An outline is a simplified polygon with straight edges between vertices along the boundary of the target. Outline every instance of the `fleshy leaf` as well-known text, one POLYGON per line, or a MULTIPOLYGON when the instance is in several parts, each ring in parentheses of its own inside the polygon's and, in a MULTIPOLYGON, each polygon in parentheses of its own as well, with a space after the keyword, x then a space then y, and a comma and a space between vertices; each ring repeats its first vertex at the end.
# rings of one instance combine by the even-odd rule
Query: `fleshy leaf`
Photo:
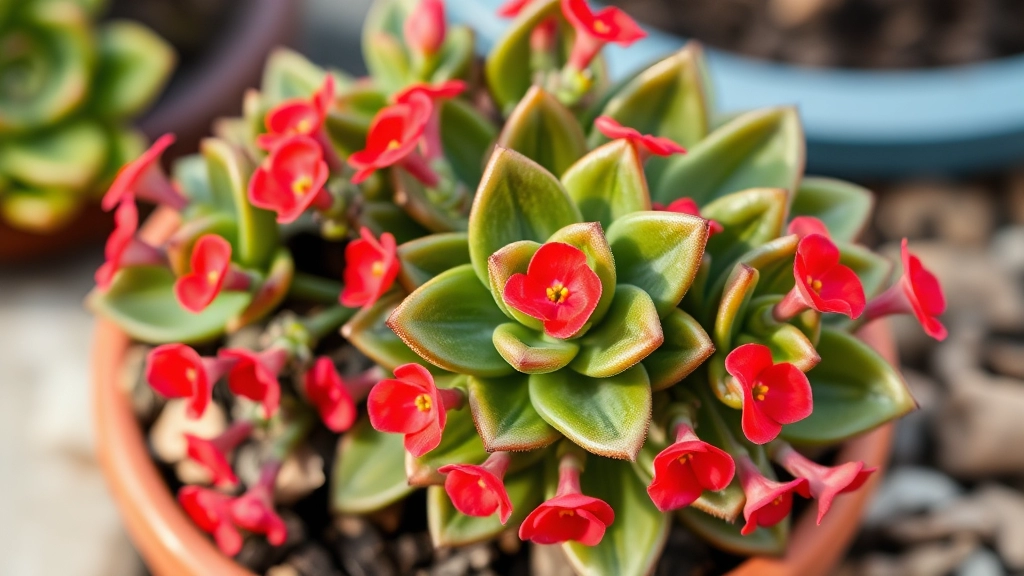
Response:
POLYGON ((494 379, 469 377, 468 381, 469 403, 477 429, 487 451, 520 451, 535 450, 553 443, 562 436, 539 415, 530 400, 529 377, 523 374, 515 374, 506 377, 494 379))
POLYGON ((456 231, 464 231, 467 226, 465 210, 468 205, 468 199, 449 206, 443 206, 440 202, 436 202, 431 199, 433 191, 429 190, 418 180, 402 168, 395 167, 391 170, 392 182, 394 189, 394 202, 404 210, 409 216, 426 229, 436 233, 456 231))
POLYGON ((177 59, 173 49, 167 42, 148 28, 131 21, 113 21, 100 28, 98 36, 99 46, 99 66, 94 84, 94 90, 90 96, 92 105, 101 115, 112 118, 128 118, 137 115, 157 97, 171 75, 177 59))
POLYGON ((38 189, 28 190, 15 188, 5 190, 0 196, 0 218, 13 227, 38 234, 44 234, 56 230, 70 222, 81 210, 82 200, 62 189, 38 189))
POLYGON ((135 339, 152 344, 179 342, 191 344, 208 342, 222 336, 228 322, 242 312, 251 303, 252 295, 246 292, 222 291, 204 311, 195 315, 180 306, 174 292, 175 276, 168 268, 145 266, 127 268, 120 271, 109 289, 104 292, 94 290, 86 299, 91 310, 98 315, 112 321, 135 339))
POLYGON ((484 164, 498 133, 494 125, 471 105, 461 100, 450 100, 444 102, 441 108, 441 138, 446 159, 451 163, 453 171, 459 180, 473 189, 477 187, 482 177, 484 164))
POLYGON ((647 574, 652 573, 666 542, 671 524, 671 517, 659 511, 650 500, 645 487, 629 463, 602 458, 589 457, 581 480, 583 493, 606 501, 615 511, 615 521, 608 527, 600 543, 592 547, 570 541, 562 546, 570 562, 579 574, 647 574))
POLYGON ((805 140, 796 110, 792 108, 772 108, 745 113, 712 133, 690 149, 686 155, 671 157, 657 181, 650 182, 653 200, 666 205, 681 197, 691 197, 701 206, 730 193, 751 188, 765 187, 782 188, 792 193, 798 185, 803 172, 805 156, 805 140))
POLYGON ((916 408, 916 404, 900 374, 870 347, 853 336, 841 331, 823 328, 817 348, 822 360, 808 375, 812 389, 814 409, 810 417, 783 428, 782 436, 790 442, 805 445, 831 445, 868 431, 902 416, 916 408))
POLYGON ((515 151, 499 147, 494 152, 489 162, 474 201, 469 220, 470 253, 474 269, 481 282, 488 282, 487 260, 491 255, 512 242, 528 240, 542 243, 561 228, 581 221, 581 215, 557 179, 539 165, 515 151))
POLYGON ((593 324, 597 324, 603 319, 611 304, 615 294, 616 278, 615 261, 610 247, 600 224, 596 222, 585 222, 570 225, 553 234, 548 242, 559 242, 571 245, 581 250, 587 256, 587 264, 600 278, 602 286, 602 292, 601 297, 589 320, 593 324))
MULTIPOLYGON (((325 71, 311 62, 300 53, 288 48, 277 48, 268 56, 261 81, 260 90, 265 105, 269 108, 289 99, 296 98, 306 98, 323 84, 325 71)), ((338 82, 343 86, 349 82, 338 82)))
POLYGON ((407 482, 404 463, 405 453, 402 435, 385 433, 373 429, 367 418, 363 418, 339 440, 331 484, 331 508, 336 513, 360 514, 375 511, 403 498, 414 490, 407 482))
POLYGON ((680 309, 675 309, 661 320, 664 337, 664 343, 641 362, 648 373, 651 383, 652 390, 657 391, 667 388, 681 381, 698 367, 714 352, 715 348, 710 338, 694 318, 680 309))
POLYGON ((530 468, 505 476, 504 484, 513 508, 512 513, 506 525, 502 525, 497 514, 486 517, 475 517, 464 515, 455 509, 443 486, 431 486, 427 491, 427 511, 428 525, 432 540, 435 547, 461 546, 494 538, 507 529, 516 527, 543 499, 543 476, 530 468))
POLYGON ((492 377, 508 374, 514 370, 500 355, 492 342, 492 335, 496 327, 506 321, 506 317, 495 304, 489 290, 476 278, 471 265, 463 265, 444 272, 419 288, 403 301, 388 320, 388 324, 410 348, 425 359, 439 367, 457 373, 492 377))
POLYGON ((522 98, 533 84, 533 72, 528 64, 531 60, 530 37, 534 28, 548 17, 560 15, 560 0, 538 0, 528 3, 494 46, 486 59, 484 71, 489 89, 499 110, 506 113, 522 98))
POLYGON ((404 288, 411 292, 442 272, 457 266, 470 263, 467 234, 463 233, 443 233, 423 237, 400 245, 397 250, 402 266, 398 279, 404 288))
POLYGON ((592 379, 567 369, 552 373, 531 375, 529 379, 530 399, 541 417, 568 438, 590 452, 612 458, 634 460, 643 443, 651 417, 651 392, 648 377, 643 367, 639 365, 610 378, 592 379))
POLYGON ((442 481, 444 477, 437 470, 445 465, 462 463, 469 464, 481 464, 488 456, 477 433, 470 410, 464 408, 459 410, 455 410, 447 412, 447 422, 440 444, 435 448, 418 459, 407 453, 405 461, 406 475, 410 484, 416 486, 425 486, 442 481))
POLYGON ((556 98, 538 86, 532 86, 510 115, 497 140, 497 146, 512 149, 533 160, 556 176, 561 175, 587 152, 587 146, 585 136, 577 120, 571 111, 556 98))
POLYGON ((663 343, 664 337, 656 308, 649 295, 639 288, 626 284, 620 284, 616 289, 613 302, 605 318, 580 340, 580 351, 570 365, 573 370, 593 378, 607 378, 621 373, 643 360, 663 343))
POLYGON ((735 341, 737 346, 749 343, 757 343, 770 347, 774 363, 790 363, 805 372, 813 368, 820 360, 815 347, 808 337, 798 328, 792 324, 782 323, 754 336, 747 334, 740 334, 735 341))
POLYGON ((470 27, 458 25, 460 26, 448 26, 444 42, 437 56, 436 66, 430 74, 430 83, 437 84, 459 78, 467 78, 471 72, 474 56, 474 33, 470 27))
POLYGON ((867 299, 869 299, 881 293, 888 285, 893 268, 892 262, 886 258, 863 246, 855 244, 837 242, 841 254, 840 263, 851 268, 860 279, 867 299))
POLYGON ((578 206, 586 222, 598 222, 607 229, 619 217, 635 212, 651 210, 650 198, 642 165, 634 147, 625 140, 617 140, 594 150, 572 165, 562 177, 562 182, 569 195, 578 206))
POLYGON ((229 203, 225 206, 218 206, 219 199, 215 198, 209 184, 209 177, 205 159, 202 155, 192 154, 178 159, 173 163, 172 172, 172 177, 181 192, 195 204, 216 206, 225 210, 232 210, 233 202, 230 198, 224 199, 229 203))
POLYGON ((377 238, 384 232, 392 233, 395 237, 397 242, 401 244, 429 235, 429 231, 414 220, 403 210, 391 202, 366 202, 362 204, 357 220, 357 224, 368 228, 377 238))
POLYGON ((619 218, 609 228, 606 235, 616 262, 619 283, 631 284, 645 290, 655 303, 659 316, 663 317, 678 305, 692 282, 700 265, 709 231, 708 221, 689 215, 667 212, 636 212, 619 218))
POLYGON ((435 374, 444 372, 428 363, 423 363, 421 358, 406 345, 386 324, 387 319, 403 299, 404 295, 398 292, 392 292, 385 295, 371 306, 356 313, 342 329, 342 335, 362 353, 387 370, 391 370, 403 364, 416 363, 423 365, 435 374))
POLYGON ((770 528, 760 528, 748 535, 739 534, 744 522, 731 523, 703 512, 692 506, 678 511, 677 516, 688 529, 717 548, 741 556, 778 556, 783 554, 787 546, 790 520, 786 519, 770 528))
POLYGON ((372 3, 362 28, 362 50, 366 66, 374 80, 388 93, 398 91, 410 81, 412 75, 408 52, 402 41, 404 23, 414 3, 402 0, 379 0, 372 3))
POLYGON ((869 190, 848 182, 829 178, 814 177, 803 180, 792 203, 791 217, 802 216, 813 216, 824 222, 834 240, 849 242, 856 240, 868 222, 874 205, 874 196, 869 190))
POLYGON ((7 141, 0 149, 0 172, 27 185, 42 187, 81 189, 87 186, 100 175, 105 163, 108 143, 102 128, 93 121, 83 119, 64 124, 54 129, 32 134, 24 138, 7 141))
POLYGON ((522 240, 510 244, 494 253, 488 260, 488 272, 489 286, 495 301, 501 310, 510 318, 518 321, 524 325, 539 331, 543 330, 542 322, 506 305, 503 296, 504 287, 510 277, 517 273, 526 273, 531 259, 540 247, 539 243, 529 240, 522 240))
POLYGON ((546 338, 541 334, 518 323, 510 322, 499 326, 494 330, 492 338, 494 346, 504 359, 518 371, 527 374, 554 372, 569 364, 579 351, 579 346, 576 342, 546 338))
POLYGON ((735 261, 751 250, 780 236, 784 229, 787 210, 787 191, 777 188, 759 188, 733 193, 717 199, 701 209, 702 216, 718 222, 724 227, 723 231, 709 238, 706 249, 712 256, 711 277, 715 278, 720 274, 730 269, 735 261))

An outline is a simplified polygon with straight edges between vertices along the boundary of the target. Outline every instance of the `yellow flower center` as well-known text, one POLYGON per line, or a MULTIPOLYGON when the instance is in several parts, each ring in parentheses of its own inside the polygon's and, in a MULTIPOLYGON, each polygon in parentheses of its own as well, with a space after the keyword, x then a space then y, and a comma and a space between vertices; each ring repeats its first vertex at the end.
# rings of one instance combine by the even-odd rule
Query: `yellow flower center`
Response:
POLYGON ((605 22, 601 21, 595 21, 594 25, 594 29, 597 33, 602 34, 606 34, 610 32, 610 28, 605 22))
POLYGON ((477 483, 480 488, 484 489, 488 488, 487 487, 483 479, 481 478, 479 478, 477 483))
POLYGON ((679 463, 684 465, 688 463, 692 458, 691 454, 687 453, 678 458, 679 463))
POLYGON ((302 119, 295 125, 294 129, 295 133, 301 134, 305 134, 311 131, 311 122, 307 119, 302 119))
POLYGON ((755 399, 759 401, 764 401, 766 395, 769 389, 767 385, 762 384, 758 384, 752 389, 752 394, 755 399))
POLYGON ((215 271, 209 271, 206 278, 208 283, 212 285, 216 283, 220 275, 215 271))
POLYGON ((294 180, 291 187, 294 194, 301 196, 307 194, 312 189, 313 181, 312 177, 308 175, 302 175, 294 180))
POLYGON ((552 302, 558 303, 562 303, 566 300, 570 293, 567 287, 566 287, 559 282, 556 283, 546 289, 547 298, 552 302))
POLYGON ((782 496, 778 496, 772 501, 771 505, 774 506, 778 506, 782 504, 783 502, 783 498, 782 496))
POLYGON ((415 405, 418 410, 422 412, 426 412, 430 411, 432 406, 432 402, 430 396, 426 394, 421 394, 415 398, 415 405))
POLYGON ((806 284, 812 288, 816 292, 820 292, 821 288, 822 288, 822 284, 821 280, 817 280, 808 275, 806 279, 806 284))
POLYGON ((373 262, 371 269, 371 273, 375 276, 379 277, 383 275, 385 270, 383 261, 377 261, 373 262))
POLYGON ((575 515, 574 511, 570 509, 561 509, 563 510, 559 510, 559 515, 560 517, 573 516, 575 515))
POLYGON ((187 368, 185 371, 185 376, 187 381, 191 382, 195 382, 197 377, 197 371, 193 368, 187 368))
POLYGON ((386 151, 392 151, 396 149, 401 147, 401 143, 400 141, 396 139, 392 139, 388 144, 386 148, 386 151))

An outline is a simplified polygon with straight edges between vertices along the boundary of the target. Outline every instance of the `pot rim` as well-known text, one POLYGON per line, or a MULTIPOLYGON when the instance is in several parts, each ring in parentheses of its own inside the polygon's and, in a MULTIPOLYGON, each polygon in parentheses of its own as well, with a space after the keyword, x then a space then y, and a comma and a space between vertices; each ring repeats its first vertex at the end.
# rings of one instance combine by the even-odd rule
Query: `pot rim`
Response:
MULTIPOLYGON (((124 356, 131 342, 128 336, 111 322, 98 318, 94 335, 92 382, 97 455, 106 481, 131 539, 155 576, 256 576, 222 553, 212 541, 193 524, 177 503, 152 460, 148 446, 127 395, 120 385, 124 356)), ((728 574, 732 576, 824 576, 839 560, 854 536, 867 503, 880 481, 892 442, 893 426, 889 424, 846 442, 839 452, 838 461, 863 460, 866 465, 880 468, 860 490, 837 499, 822 524, 817 527, 814 507, 808 508, 796 523, 785 555, 779 558, 752 557, 728 574)), ((142 239, 157 244, 171 235, 181 222, 178 213, 161 207, 147 221, 141 231, 142 239)), ((892 364, 897 360, 895 344, 885 321, 870 324, 858 334, 892 364)))

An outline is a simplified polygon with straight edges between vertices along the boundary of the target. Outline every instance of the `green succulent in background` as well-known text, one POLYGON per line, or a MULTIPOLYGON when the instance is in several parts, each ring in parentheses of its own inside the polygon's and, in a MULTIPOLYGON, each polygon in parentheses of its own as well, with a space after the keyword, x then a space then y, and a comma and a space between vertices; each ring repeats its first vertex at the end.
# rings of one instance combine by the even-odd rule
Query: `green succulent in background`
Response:
POLYGON ((94 201, 122 164, 136 157, 144 148, 145 138, 130 126, 130 120, 145 110, 161 91, 174 68, 176 57, 171 47, 145 27, 126 21, 96 22, 104 7, 104 1, 69 0, 6 0, 0 3, 0 209, 3 219, 15 227, 43 233, 57 229, 75 215, 84 203, 94 201))

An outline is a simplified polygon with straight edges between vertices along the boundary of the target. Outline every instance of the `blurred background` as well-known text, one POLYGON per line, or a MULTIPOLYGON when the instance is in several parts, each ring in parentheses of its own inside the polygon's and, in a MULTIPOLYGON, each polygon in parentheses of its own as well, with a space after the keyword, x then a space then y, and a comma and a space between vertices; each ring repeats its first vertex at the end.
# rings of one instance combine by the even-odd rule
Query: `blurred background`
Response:
MULTIPOLYGON (((809 82, 814 99, 851 85, 938 92, 977 117, 948 119, 947 125, 969 127, 951 135, 940 128, 872 137, 850 130, 895 116, 913 116, 913 100, 901 110, 877 110, 868 94, 861 100, 812 99, 800 104, 807 117, 812 173, 845 176, 878 192, 875 220, 863 239, 893 258, 903 236, 941 280, 947 293, 949 338, 939 345, 926 338, 912 319, 894 321, 906 378, 921 408, 900 422, 890 471, 840 572, 844 576, 982 576, 1024 573, 1024 355, 1024 154, 1013 130, 1024 92, 969 92, 962 79, 972 78, 1002 86, 1024 86, 1024 0, 616 0, 644 23, 656 23, 668 32, 696 37, 723 51, 711 54, 712 75, 726 100, 736 82, 773 75, 777 84, 809 82), (897 166, 900 156, 915 160, 897 166)), ((81 305, 102 258, 102 244, 79 243, 63 254, 0 266, 0 520, 0 575, 140 576, 146 572, 123 532, 94 459, 89 395, 91 318, 81 305)), ((291 43, 317 63, 363 73, 358 34, 370 0, 306 0, 300 3, 291 43)), ((183 30, 182 44, 213 35, 233 19, 211 19, 211 30, 183 30)), ((116 14, 145 19, 141 1, 115 3, 116 14)), ((241 89, 223 94, 224 114, 239 111, 241 89)), ((224 2, 226 10, 245 11, 265 1, 224 2)), ((789 99, 771 87, 748 97, 789 99)), ((174 21, 158 10, 156 19, 174 33, 174 21)), ((166 2, 209 7, 220 2, 166 2)), ((179 77, 190 75, 186 53, 179 77)), ((185 150, 198 134, 181 138, 185 150)), ((460 16, 472 19, 472 6, 460 16)))

